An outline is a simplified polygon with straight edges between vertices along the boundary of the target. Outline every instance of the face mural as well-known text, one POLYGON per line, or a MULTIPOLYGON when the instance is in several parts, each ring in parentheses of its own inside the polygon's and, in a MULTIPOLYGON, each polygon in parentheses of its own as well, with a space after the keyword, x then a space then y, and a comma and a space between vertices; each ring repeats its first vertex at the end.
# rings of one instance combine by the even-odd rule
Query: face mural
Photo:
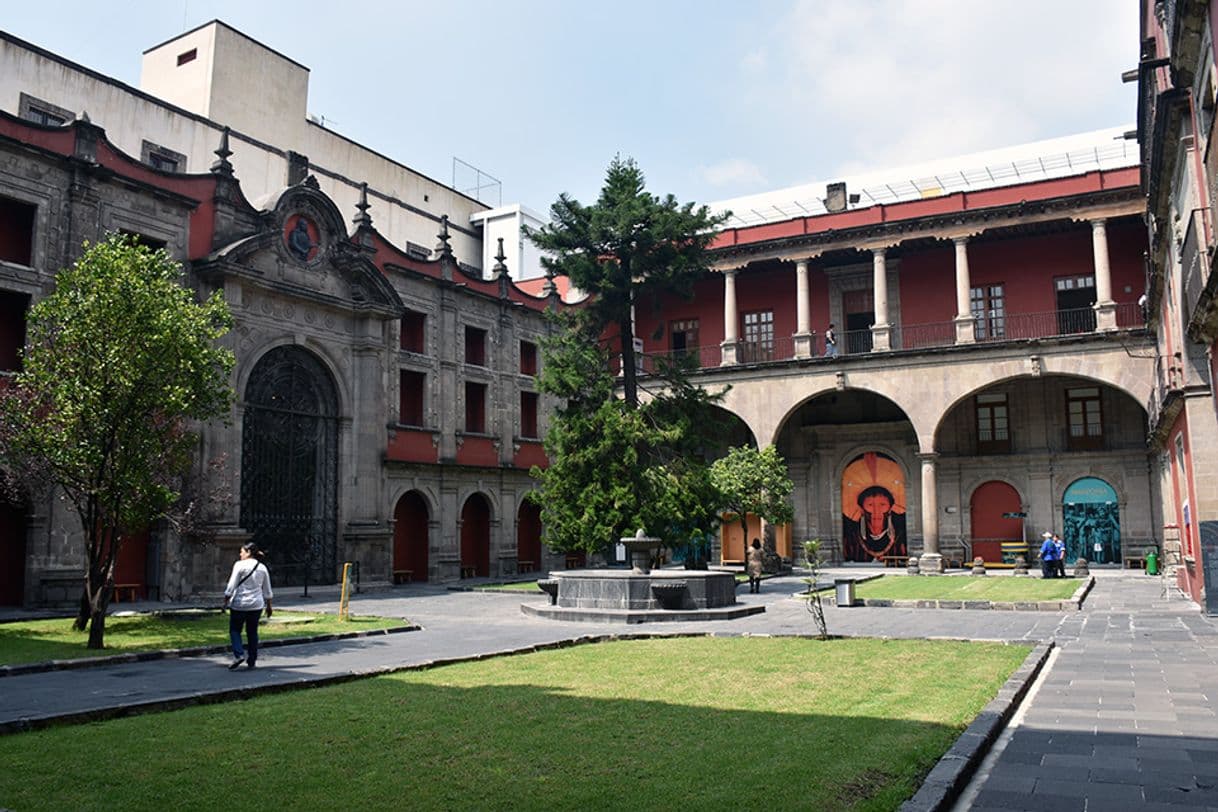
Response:
POLYGON ((863 562, 878 560, 885 556, 907 556, 905 509, 905 483, 900 465, 889 456, 878 452, 868 452, 855 458, 844 469, 842 479, 842 552, 844 560, 863 562))

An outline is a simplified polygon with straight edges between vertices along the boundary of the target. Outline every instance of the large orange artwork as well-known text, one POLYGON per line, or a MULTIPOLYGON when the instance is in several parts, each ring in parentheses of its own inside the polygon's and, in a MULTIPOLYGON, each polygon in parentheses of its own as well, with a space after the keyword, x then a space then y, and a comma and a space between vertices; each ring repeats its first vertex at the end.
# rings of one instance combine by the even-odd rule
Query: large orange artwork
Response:
POLYGON ((880 560, 885 556, 908 556, 906 533, 906 494, 904 474, 900 465, 890 457, 880 452, 867 452, 855 458, 844 469, 842 477, 842 555, 845 560, 863 562, 880 560))

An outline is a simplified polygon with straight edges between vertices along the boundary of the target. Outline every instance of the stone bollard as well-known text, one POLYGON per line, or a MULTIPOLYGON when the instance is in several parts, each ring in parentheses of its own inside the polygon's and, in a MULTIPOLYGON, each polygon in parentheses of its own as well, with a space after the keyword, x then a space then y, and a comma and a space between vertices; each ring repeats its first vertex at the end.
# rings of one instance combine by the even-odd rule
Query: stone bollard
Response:
POLYGON ((1089 577, 1089 568, 1088 561, 1084 558, 1079 557, 1075 563, 1073 577, 1078 578, 1085 578, 1089 577))
POLYGON ((982 557, 979 556, 974 558, 971 574, 983 576, 986 575, 985 564, 982 557))
POLYGON ((915 556, 910 556, 907 563, 907 575, 919 575, 920 573, 919 559, 915 556))
POLYGON ((1028 575, 1028 572, 1026 560, 1023 556, 1017 556, 1015 559, 1013 571, 1013 575, 1028 575))

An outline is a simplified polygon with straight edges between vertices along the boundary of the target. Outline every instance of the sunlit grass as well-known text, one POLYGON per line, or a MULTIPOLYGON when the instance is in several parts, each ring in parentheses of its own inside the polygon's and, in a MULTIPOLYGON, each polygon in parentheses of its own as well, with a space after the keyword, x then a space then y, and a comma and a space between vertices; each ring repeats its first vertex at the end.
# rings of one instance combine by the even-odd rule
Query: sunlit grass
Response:
POLYGON ((896 809, 1025 656, 1029 647, 937 641, 813 640, 787 638, 687 638, 639 640, 573 647, 398 674, 331 687, 82 726, 56 728, 0 738, 0 805, 18 809, 260 809, 264 808, 409 809, 896 809))
MULTIPOLYGON (((107 618, 105 628, 105 649, 95 650, 86 648, 88 633, 73 630, 71 618, 0 623, 0 664, 10 664, 94 657, 163 649, 174 649, 226 644, 228 640, 228 616, 217 611, 153 615, 115 615, 107 618)), ((264 640, 383 629, 408 625, 408 621, 390 618, 353 616, 347 621, 340 621, 335 615, 279 611, 260 625, 260 637, 264 640)))
POLYGON ((1084 583, 1080 579, 1047 579, 998 575, 994 576, 887 576, 856 584, 856 597, 863 598, 913 600, 980 600, 1006 602, 1063 600, 1069 598, 1084 583))

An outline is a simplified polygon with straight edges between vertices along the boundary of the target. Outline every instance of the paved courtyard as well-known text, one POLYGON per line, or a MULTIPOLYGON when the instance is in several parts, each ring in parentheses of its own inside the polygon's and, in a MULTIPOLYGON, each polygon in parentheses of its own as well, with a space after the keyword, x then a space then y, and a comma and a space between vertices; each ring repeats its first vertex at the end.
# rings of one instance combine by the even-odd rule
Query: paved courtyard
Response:
MULTIPOLYGON (((828 607, 829 630, 836 635, 1054 642, 1058 645, 1040 679, 956 806, 960 809, 1093 810, 1218 808, 1218 622, 1176 594, 1161 595, 1160 580, 1140 573, 1101 571, 1082 612, 1032 612, 828 607)), ((355 596, 353 612, 407 618, 423 627, 417 632, 265 649, 256 671, 227 671, 224 656, 156 660, 7 677, 0 680, 0 723, 187 700, 196 696, 346 677, 438 661, 520 649, 590 635, 652 633, 808 634, 813 626, 802 602, 791 597, 801 584, 797 577, 765 580, 761 594, 739 593, 740 602, 764 604, 766 613, 732 621, 635 625, 554 622, 526 617, 518 609, 522 601, 542 603, 546 596, 454 591, 427 585, 412 585, 355 596)), ((276 597, 276 608, 333 611, 338 607, 331 595, 305 599, 286 587, 276 597)))

